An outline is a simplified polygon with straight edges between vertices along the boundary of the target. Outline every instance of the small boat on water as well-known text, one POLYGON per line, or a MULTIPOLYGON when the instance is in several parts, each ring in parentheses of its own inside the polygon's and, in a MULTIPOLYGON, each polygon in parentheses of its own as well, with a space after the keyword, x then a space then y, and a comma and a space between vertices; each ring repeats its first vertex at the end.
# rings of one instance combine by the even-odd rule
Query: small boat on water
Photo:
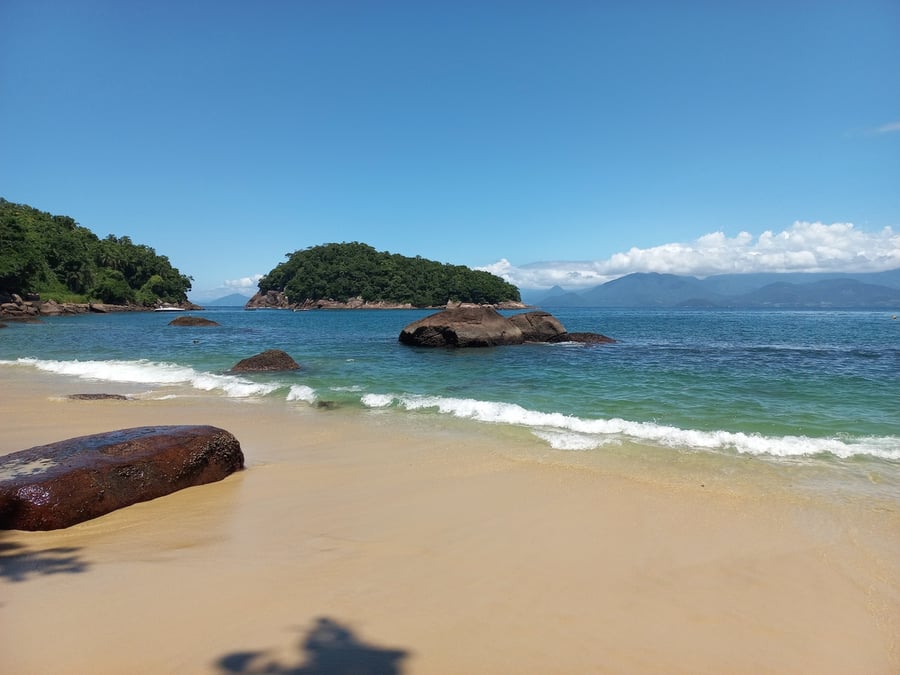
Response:
POLYGON ((186 310, 179 307, 169 306, 164 306, 153 309, 153 311, 158 312, 182 312, 186 310))

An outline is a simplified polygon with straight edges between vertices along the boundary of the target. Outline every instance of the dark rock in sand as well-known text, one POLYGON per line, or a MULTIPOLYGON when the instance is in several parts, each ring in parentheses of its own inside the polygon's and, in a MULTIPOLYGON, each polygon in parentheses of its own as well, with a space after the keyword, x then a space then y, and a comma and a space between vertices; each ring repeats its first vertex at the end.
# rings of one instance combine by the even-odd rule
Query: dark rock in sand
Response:
POLYGON ((170 321, 168 325, 173 326, 220 326, 220 324, 216 322, 203 317, 185 316, 181 316, 171 321, 170 321))
POLYGON ((0 529, 45 530, 64 528, 138 502, 147 501, 189 487, 221 480, 244 466, 244 458, 238 440, 226 430, 210 426, 161 426, 127 429, 71 439, 14 453, 0 457, 0 529))
POLYGON ((508 320, 521 329, 525 342, 548 342, 562 335, 566 334, 566 330, 560 322, 548 312, 542 311, 533 311, 510 316, 508 320))
POLYGON ((76 400, 131 400, 130 397, 118 394, 100 393, 80 393, 78 394, 72 394, 68 396, 69 399, 76 400))
POLYGON ((501 315, 491 307, 481 306, 464 306, 445 310, 416 321, 406 326, 400 333, 399 342, 409 345, 433 347, 482 347, 521 344, 525 339, 520 328, 501 315))
POLYGON ((264 372, 277 371, 296 370, 300 368, 298 363, 284 351, 271 349, 240 361, 230 370, 233 372, 264 372))

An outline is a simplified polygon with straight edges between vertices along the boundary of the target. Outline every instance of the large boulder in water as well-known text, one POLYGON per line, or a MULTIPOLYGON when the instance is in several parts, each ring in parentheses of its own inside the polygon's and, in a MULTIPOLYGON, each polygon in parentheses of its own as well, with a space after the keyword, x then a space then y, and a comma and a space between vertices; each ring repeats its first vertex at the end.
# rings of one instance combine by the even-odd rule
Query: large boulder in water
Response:
POLYGON ((490 307, 469 305, 450 308, 407 325, 401 332, 399 338, 400 342, 408 345, 432 347, 478 347, 521 344, 525 342, 547 343, 576 342, 587 344, 614 343, 613 339, 597 333, 568 333, 560 321, 545 311, 535 311, 504 317, 490 307))
POLYGON ((445 310, 416 321, 406 326, 400 333, 399 342, 410 345, 433 347, 481 347, 520 344, 525 341, 521 329, 491 307, 483 306, 463 306, 445 310))
POLYGON ((509 321, 521 329, 525 342, 549 342, 566 334, 566 330, 560 322, 548 312, 542 311, 534 311, 525 313, 516 314, 509 317, 509 321))
POLYGON ((271 349, 241 360, 231 370, 231 372, 266 372, 296 370, 301 368, 292 357, 282 350, 271 349))
POLYGON ((76 438, 33 448, 0 457, 0 529, 45 530, 64 528, 138 502, 147 501, 189 487, 219 480, 244 467, 244 457, 239 443, 233 435, 222 429, 210 426, 157 426, 127 429, 76 438))

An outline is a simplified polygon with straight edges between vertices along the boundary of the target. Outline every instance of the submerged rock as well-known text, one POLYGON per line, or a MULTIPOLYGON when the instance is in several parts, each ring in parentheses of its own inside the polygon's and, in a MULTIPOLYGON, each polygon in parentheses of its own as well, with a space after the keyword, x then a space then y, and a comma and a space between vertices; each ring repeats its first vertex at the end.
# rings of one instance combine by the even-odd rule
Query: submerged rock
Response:
POLYGON ((74 400, 131 400, 130 397, 121 394, 99 393, 79 393, 69 395, 68 398, 74 400))
POLYGON ((574 333, 565 333, 556 338, 552 338, 549 342, 575 342, 585 344, 609 344, 618 342, 616 340, 607 336, 598 333, 584 332, 576 332, 574 333))
POLYGON ((300 365, 284 351, 274 349, 270 349, 258 354, 244 359, 238 362, 231 370, 231 372, 262 372, 296 370, 300 368, 300 365))
POLYGON ((244 457, 237 438, 225 430, 210 426, 158 426, 127 429, 76 438, 32 448, 0 457, 0 529, 45 530, 64 528, 138 502, 147 501, 189 487, 219 480, 244 467, 244 457))
POLYGON ((220 326, 220 324, 212 320, 203 317, 185 316, 181 316, 171 321, 170 321, 168 325, 173 326, 220 326))

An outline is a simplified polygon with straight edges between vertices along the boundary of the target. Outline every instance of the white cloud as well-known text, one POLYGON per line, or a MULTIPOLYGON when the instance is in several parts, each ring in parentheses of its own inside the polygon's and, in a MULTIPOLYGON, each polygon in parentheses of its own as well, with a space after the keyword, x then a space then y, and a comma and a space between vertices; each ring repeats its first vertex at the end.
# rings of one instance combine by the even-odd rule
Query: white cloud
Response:
POLYGON ((259 281, 264 275, 260 274, 253 274, 255 275, 248 276, 233 280, 228 280, 224 281, 225 288, 235 291, 240 291, 245 290, 256 289, 259 281))
POLYGON ((875 128, 875 132, 879 134, 889 133, 896 132, 900 132, 900 121, 884 124, 876 129, 875 128))
POLYGON ((689 243, 669 243, 646 249, 632 248, 626 252, 618 253, 605 260, 574 262, 559 261, 534 263, 517 267, 505 259, 481 268, 500 276, 521 288, 547 288, 558 285, 570 290, 595 286, 615 278, 635 272, 659 272, 702 277, 726 273, 781 272, 876 272, 900 267, 900 237, 889 226, 877 232, 865 232, 848 223, 827 224, 798 221, 782 232, 765 231, 757 237, 745 231, 729 238, 722 232, 708 233, 689 243))

